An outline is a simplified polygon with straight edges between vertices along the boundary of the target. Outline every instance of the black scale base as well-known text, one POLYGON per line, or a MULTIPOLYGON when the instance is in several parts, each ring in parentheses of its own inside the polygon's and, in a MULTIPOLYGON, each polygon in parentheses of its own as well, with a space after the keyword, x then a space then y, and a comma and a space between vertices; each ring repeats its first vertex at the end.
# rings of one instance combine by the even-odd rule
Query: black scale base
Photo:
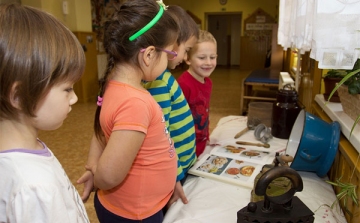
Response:
POLYGON ((261 211, 264 206, 264 201, 259 201, 255 203, 252 203, 252 205, 256 204, 256 206, 249 207, 248 205, 237 212, 237 223, 310 223, 314 222, 314 214, 298 197, 294 196, 292 199, 292 209, 288 210, 284 209, 283 205, 276 204, 272 203, 271 205, 272 211, 269 213, 261 211))

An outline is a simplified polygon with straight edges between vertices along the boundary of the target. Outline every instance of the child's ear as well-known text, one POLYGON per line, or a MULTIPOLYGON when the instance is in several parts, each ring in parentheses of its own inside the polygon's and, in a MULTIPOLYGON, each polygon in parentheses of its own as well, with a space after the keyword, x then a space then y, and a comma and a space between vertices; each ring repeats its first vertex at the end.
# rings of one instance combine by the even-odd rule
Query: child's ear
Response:
POLYGON ((187 58, 184 60, 187 65, 190 66, 191 64, 191 63, 187 58))
POLYGON ((12 86, 10 92, 10 101, 13 107, 18 108, 16 109, 21 109, 20 101, 18 97, 18 90, 20 86, 20 82, 18 81, 16 81, 12 86))
POLYGON ((147 66, 149 66, 150 65, 152 60, 155 58, 156 58, 156 50, 154 46, 150 46, 146 48, 145 48, 142 53, 138 54, 140 55, 140 60, 147 66))

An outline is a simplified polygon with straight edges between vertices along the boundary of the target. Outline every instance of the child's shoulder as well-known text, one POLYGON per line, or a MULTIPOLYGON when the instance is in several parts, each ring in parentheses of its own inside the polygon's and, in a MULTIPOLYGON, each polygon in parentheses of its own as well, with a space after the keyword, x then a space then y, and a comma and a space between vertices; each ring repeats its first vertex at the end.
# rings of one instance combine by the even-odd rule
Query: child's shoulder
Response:
POLYGON ((189 79, 191 76, 191 75, 187 70, 182 73, 181 74, 177 79, 178 83, 179 82, 189 79))
POLYGON ((156 80, 143 83, 144 88, 148 90, 165 87, 170 88, 175 84, 177 84, 175 77, 172 74, 169 70, 165 70, 156 80))
POLYGON ((175 78, 171 71, 167 69, 168 70, 166 70, 162 73, 163 74, 159 76, 159 79, 161 79, 168 82, 170 80, 176 79, 175 78))
POLYGON ((1 176, 6 176, 10 179, 16 178, 21 181, 22 180, 29 183, 37 184, 37 182, 42 182, 44 183, 53 178, 57 174, 64 174, 64 171, 60 163, 52 153, 50 156, 43 156, 39 155, 20 152, 10 152, 8 153, 4 153, 0 155, 0 168, 1 176))

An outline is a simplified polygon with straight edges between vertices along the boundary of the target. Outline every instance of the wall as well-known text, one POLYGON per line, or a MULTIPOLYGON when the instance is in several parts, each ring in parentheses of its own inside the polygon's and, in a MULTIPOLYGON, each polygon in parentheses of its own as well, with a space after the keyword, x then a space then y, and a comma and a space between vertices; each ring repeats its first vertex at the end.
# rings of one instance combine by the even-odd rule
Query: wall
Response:
POLYGON ((67 0, 68 4, 69 13, 65 16, 62 11, 62 6, 63 0, 21 0, 22 4, 38 8, 43 10, 53 15, 65 24, 71 31, 75 31, 92 32, 91 17, 91 5, 90 0, 67 0))
POLYGON ((166 5, 178 5, 189 11, 201 20, 201 29, 210 31, 218 41, 218 65, 233 66, 240 66, 241 69, 263 68, 268 45, 264 45, 265 48, 258 49, 257 44, 247 47, 247 51, 241 44, 241 36, 244 36, 244 21, 253 14, 260 8, 271 17, 277 21, 279 0, 228 0, 225 5, 221 5, 218 0, 199 0, 193 1, 171 0, 164 0, 166 5), (254 55, 259 62, 255 64, 246 56, 240 56, 250 51, 259 53, 254 55))
POLYGON ((19 0, 0 0, 0 3, 21 3, 21 1, 19 0))
MULTIPOLYGON (((279 0, 228 0, 226 5, 221 5, 218 0, 198 0, 194 1, 174 0, 163 0, 167 5, 171 4, 181 6, 185 9, 190 11, 202 20, 202 28, 205 29, 205 12, 242 12, 243 18, 244 19, 251 15, 258 7, 260 7, 269 14, 276 18, 278 17, 278 8, 279 0)), ((67 0, 69 7, 69 13, 66 17, 62 13, 62 4, 63 0, 21 0, 22 4, 40 8, 52 14, 62 21, 73 31, 85 31, 90 32, 92 31, 91 24, 91 7, 90 0, 67 0)))
POLYGON ((92 32, 92 27, 91 8, 91 1, 89 0, 74 0, 75 3, 74 3, 76 14, 76 31, 91 32, 92 32))
MULTIPOLYGON (((279 0, 228 0, 226 5, 221 5, 218 0, 197 0, 193 1, 175 0, 164 0, 165 5, 179 5, 185 9, 190 11, 202 20, 202 29, 206 29, 206 22, 205 13, 214 12, 242 12, 242 27, 244 27, 243 21, 248 17, 256 10, 260 7, 262 9, 272 16, 277 19, 278 17, 278 10, 279 0)), ((243 33, 243 29, 241 32, 243 33)))
POLYGON ((65 0, 68 4, 68 14, 65 15, 62 8, 63 0, 21 0, 22 4, 38 8, 51 14, 64 23, 76 36, 83 47, 86 59, 86 65, 83 77, 74 86, 74 90, 78 96, 79 102, 95 102, 98 90, 98 82, 97 61, 96 38, 95 33, 92 32, 91 5, 90 0, 65 0))

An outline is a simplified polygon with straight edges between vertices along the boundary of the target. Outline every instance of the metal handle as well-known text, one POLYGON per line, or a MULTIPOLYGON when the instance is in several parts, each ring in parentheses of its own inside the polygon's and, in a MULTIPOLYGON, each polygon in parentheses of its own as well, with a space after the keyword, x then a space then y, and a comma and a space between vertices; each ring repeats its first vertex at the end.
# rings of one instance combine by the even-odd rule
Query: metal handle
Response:
POLYGON ((265 172, 259 179, 255 187, 255 194, 260 196, 264 196, 264 206, 262 209, 263 212, 272 212, 270 202, 277 204, 285 204, 289 207, 291 207, 291 201, 294 194, 299 191, 303 191, 303 182, 301 176, 293 169, 289 167, 274 167, 265 172), (271 182, 280 177, 285 177, 290 180, 292 184, 290 189, 282 195, 276 196, 271 197, 266 194, 266 190, 271 182))

